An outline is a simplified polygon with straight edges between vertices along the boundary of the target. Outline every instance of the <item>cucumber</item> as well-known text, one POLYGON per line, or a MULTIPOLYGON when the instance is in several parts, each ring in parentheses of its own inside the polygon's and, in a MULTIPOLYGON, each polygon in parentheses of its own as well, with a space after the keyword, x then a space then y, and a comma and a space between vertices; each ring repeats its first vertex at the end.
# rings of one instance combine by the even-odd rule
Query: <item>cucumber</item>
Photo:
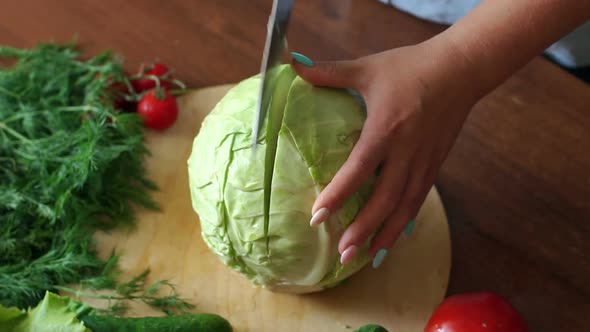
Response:
POLYGON ((379 325, 373 324, 367 324, 354 331, 355 332, 388 332, 385 328, 379 325))
POLYGON ((97 315, 85 315, 78 318, 84 322, 85 326, 94 332, 232 332, 232 328, 229 322, 222 317, 214 314, 202 313, 200 314, 188 314, 175 316, 161 317, 146 317, 128 318, 97 315))

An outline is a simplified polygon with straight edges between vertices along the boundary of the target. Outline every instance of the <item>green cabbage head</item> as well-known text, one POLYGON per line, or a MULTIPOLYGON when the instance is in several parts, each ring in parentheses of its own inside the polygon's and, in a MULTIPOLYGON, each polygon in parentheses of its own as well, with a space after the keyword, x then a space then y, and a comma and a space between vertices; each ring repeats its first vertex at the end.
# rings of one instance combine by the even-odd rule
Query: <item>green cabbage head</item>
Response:
POLYGON ((199 216, 202 237, 208 246, 225 264, 242 274, 253 283, 275 291, 302 293, 318 291, 337 284, 357 271, 369 261, 366 244, 352 262, 344 266, 340 264, 337 246, 340 237, 367 200, 372 187, 373 179, 347 200, 344 206, 319 227, 310 227, 311 209, 316 198, 347 159, 359 137, 366 115, 353 96, 345 90, 316 87, 299 78, 289 65, 282 65, 272 73, 273 89, 270 108, 265 119, 257 148, 251 149, 252 127, 260 80, 259 75, 246 79, 230 89, 205 119, 196 138, 188 162, 190 189, 193 208, 199 216))

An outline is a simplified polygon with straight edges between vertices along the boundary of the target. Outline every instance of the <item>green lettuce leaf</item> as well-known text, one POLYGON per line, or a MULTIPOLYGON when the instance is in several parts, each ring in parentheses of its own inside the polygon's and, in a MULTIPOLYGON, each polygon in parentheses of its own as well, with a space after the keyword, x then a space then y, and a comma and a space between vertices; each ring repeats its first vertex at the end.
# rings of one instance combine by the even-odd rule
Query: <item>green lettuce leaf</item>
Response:
POLYGON ((77 314, 72 308, 73 303, 70 298, 60 296, 47 291, 44 298, 36 307, 26 310, 22 310, 15 307, 5 307, 0 305, 0 331, 14 332, 93 332, 77 319, 77 314))

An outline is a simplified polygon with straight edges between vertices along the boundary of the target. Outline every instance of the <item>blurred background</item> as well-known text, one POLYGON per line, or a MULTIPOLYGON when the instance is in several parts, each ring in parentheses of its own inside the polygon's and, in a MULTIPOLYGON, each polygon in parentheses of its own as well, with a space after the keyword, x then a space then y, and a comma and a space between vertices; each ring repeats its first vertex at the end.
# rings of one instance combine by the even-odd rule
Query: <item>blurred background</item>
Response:
MULTIPOLYGON (((75 35, 88 52, 96 52, 108 48, 121 55, 132 70, 141 61, 158 58, 177 70, 180 79, 192 87, 235 82, 258 72, 265 38, 267 20, 273 1, 263 0, 175 0, 169 1, 147 0, 106 0, 102 1, 84 0, 66 0, 55 2, 36 0, 0 1, 0 43, 20 47, 29 47, 40 41, 70 41, 75 35)), ((314 59, 344 59, 368 54, 423 40, 444 28, 408 17, 374 0, 333 0, 311 1, 295 1, 288 37, 290 49, 302 52, 314 59), (413 28, 400 31, 400 26, 409 26, 413 28)))

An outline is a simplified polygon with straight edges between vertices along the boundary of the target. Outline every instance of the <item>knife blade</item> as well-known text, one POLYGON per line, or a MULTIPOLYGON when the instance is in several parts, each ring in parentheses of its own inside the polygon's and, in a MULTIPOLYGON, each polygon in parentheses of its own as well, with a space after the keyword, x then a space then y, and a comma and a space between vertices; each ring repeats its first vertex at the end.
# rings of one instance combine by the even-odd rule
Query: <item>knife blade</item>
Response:
POLYGON ((292 7, 292 0, 274 0, 267 27, 267 33, 260 73, 261 73, 261 81, 259 93, 256 106, 256 110, 252 133, 252 150, 256 149, 261 128, 271 102, 272 88, 270 81, 269 72, 278 65, 281 64, 281 58, 286 45, 286 32, 292 7))

